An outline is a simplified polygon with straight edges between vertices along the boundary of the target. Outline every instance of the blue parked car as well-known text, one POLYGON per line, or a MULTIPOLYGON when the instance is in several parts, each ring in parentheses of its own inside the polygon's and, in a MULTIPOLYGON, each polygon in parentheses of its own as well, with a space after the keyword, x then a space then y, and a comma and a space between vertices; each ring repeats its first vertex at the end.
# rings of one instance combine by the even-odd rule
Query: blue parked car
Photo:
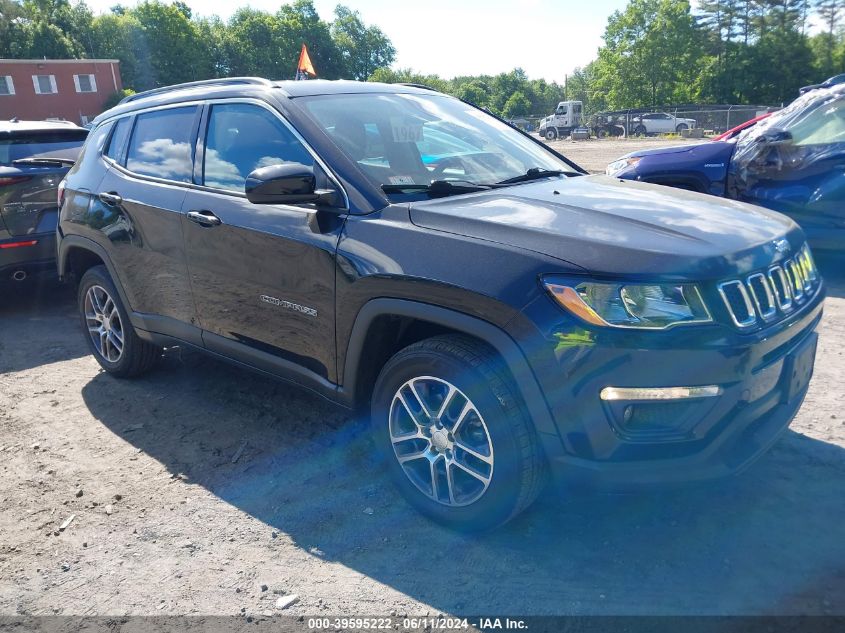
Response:
POLYGON ((667 185, 753 203, 786 214, 802 226, 815 249, 845 249, 845 84, 807 92, 782 110, 748 128, 733 138, 720 141, 634 152, 610 164, 606 174, 621 178, 667 185))

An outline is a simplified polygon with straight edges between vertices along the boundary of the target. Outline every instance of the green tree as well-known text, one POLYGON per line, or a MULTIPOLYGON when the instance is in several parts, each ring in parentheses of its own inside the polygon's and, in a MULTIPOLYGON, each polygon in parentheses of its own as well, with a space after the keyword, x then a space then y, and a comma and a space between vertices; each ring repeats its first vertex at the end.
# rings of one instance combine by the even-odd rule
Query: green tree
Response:
POLYGON ((93 57, 97 58, 118 59, 120 63, 120 70, 123 83, 127 86, 138 86, 142 84, 138 80, 139 67, 133 42, 140 37, 140 26, 134 18, 124 12, 119 14, 115 13, 108 13, 95 17, 92 24, 93 57))
POLYGON ((750 103, 775 104, 788 103, 796 97, 801 86, 811 83, 813 54, 807 38, 795 29, 782 30, 778 29, 769 31, 754 44, 750 52, 751 58, 745 97, 750 103), (777 60, 777 73, 771 68, 772 60, 777 60))
POLYGON ((567 79, 566 86, 566 98, 570 100, 582 101, 585 114, 606 109, 607 105, 603 95, 596 92, 594 87, 595 79, 595 74, 594 65, 592 62, 583 68, 577 67, 567 79))
POLYGON ((254 75, 273 78, 289 77, 294 73, 294 67, 289 60, 291 41, 282 35, 282 25, 276 16, 265 12, 247 8, 240 8, 232 17, 225 32, 223 46, 230 74, 235 76, 254 75))
POLYGON ((436 75, 425 75, 414 72, 412 69, 403 69, 395 70, 388 68, 377 68, 368 80, 370 81, 386 83, 410 83, 424 85, 435 89, 442 92, 450 92, 448 82, 436 75))
POLYGON ((816 0, 816 10, 823 27, 823 32, 816 36, 813 47, 816 51, 816 65, 821 75, 826 76, 832 75, 836 72, 841 72, 845 65, 840 60, 837 65, 836 54, 838 46, 845 41, 845 34, 841 34, 837 39, 837 32, 842 21, 845 17, 845 6, 841 0, 816 0))
POLYGON ((395 60, 396 50, 385 34, 377 26, 367 26, 361 18, 359 13, 339 4, 335 9, 335 19, 331 25, 331 36, 340 53, 344 63, 343 73, 344 77, 359 80, 366 80, 377 68, 389 66, 395 60))
POLYGON ((207 70, 207 60, 203 59, 206 49, 194 25, 179 4, 173 5, 164 4, 156 0, 146 0, 127 13, 137 21, 138 28, 132 31, 132 43, 138 64, 136 82, 132 87, 140 90, 204 78, 207 70))
POLYGON ((312 0, 295 0, 292 4, 283 4, 276 15, 280 22, 281 47, 285 50, 283 62, 287 70, 276 78, 285 79, 294 77, 296 68, 303 43, 307 45, 308 51, 319 77, 327 79, 337 79, 343 76, 344 62, 341 52, 332 37, 329 24, 320 19, 312 0))
POLYGON ((459 86, 456 92, 456 96, 478 107, 486 107, 487 103, 489 88, 486 84, 478 80, 472 80, 459 86))
POLYGON ((626 108, 692 101, 698 98, 698 79, 703 55, 702 37, 691 12, 688 0, 631 0, 624 11, 614 13, 610 18, 604 36, 605 44, 600 50, 595 66, 597 89, 604 93, 609 108, 626 108))
POLYGON ((522 91, 516 91, 508 98, 502 110, 502 116, 508 119, 529 114, 532 104, 522 91))
POLYGON ((25 14, 20 4, 11 0, 0 0, 0 58, 19 58, 25 56, 25 51, 29 51, 30 45, 23 23, 25 14))

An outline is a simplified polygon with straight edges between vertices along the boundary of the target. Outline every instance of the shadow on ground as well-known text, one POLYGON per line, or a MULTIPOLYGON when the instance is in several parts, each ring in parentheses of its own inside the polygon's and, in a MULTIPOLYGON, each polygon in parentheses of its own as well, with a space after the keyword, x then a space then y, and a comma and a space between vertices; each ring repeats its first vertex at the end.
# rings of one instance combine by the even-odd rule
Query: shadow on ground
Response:
POLYGON ((227 502, 284 533, 312 555, 339 562, 443 612, 602 613, 845 613, 845 541, 840 527, 845 523, 845 450, 789 431, 772 452, 745 474, 717 486, 657 495, 560 497, 548 491, 527 514, 493 534, 470 537, 447 531, 418 516, 395 492, 373 462, 365 428, 317 397, 193 354, 165 359, 163 366, 141 380, 126 382, 100 374, 84 387, 83 397, 92 414, 109 428, 190 482, 200 484, 227 502), (247 446, 237 464, 230 461, 244 441, 247 446))
MULTIPOLYGON (((291 537, 304 551, 346 566, 444 612, 513 613, 845 613, 845 502, 845 451, 839 447, 789 431, 773 450, 743 476, 713 486, 659 495, 562 497, 548 491, 527 514, 492 535, 465 537, 430 524, 406 505, 373 462, 365 428, 336 408, 304 392, 191 353, 176 350, 153 373, 134 381, 120 381, 100 373, 82 389, 87 408, 110 430, 162 463, 168 470, 202 486, 225 501, 291 537), (231 459, 245 441, 242 458, 234 465, 231 459)), ((0 374, 85 356, 87 351, 77 319, 72 289, 52 285, 14 296, 0 294, 0 374)), ((845 297, 845 270, 840 259, 819 255, 830 297, 845 297)))
POLYGON ((81 357, 89 353, 82 336, 75 301, 75 288, 52 281, 34 283, 24 282, 20 284, 0 286, 0 374, 22 370, 81 357), (73 329, 73 336, 68 336, 68 329, 73 329))

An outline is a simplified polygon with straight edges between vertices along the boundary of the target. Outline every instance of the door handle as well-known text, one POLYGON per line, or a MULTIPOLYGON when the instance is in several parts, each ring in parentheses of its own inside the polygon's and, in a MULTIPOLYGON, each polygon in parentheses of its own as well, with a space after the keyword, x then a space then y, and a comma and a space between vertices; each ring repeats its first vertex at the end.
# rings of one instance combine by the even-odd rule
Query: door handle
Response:
POLYGON ((100 200, 106 204, 112 206, 119 206, 122 202, 122 197, 114 192, 103 192, 99 194, 100 200))
POLYGON ((187 213, 187 218, 192 221, 202 226, 210 227, 222 224, 222 221, 213 212, 206 210, 192 210, 187 213))

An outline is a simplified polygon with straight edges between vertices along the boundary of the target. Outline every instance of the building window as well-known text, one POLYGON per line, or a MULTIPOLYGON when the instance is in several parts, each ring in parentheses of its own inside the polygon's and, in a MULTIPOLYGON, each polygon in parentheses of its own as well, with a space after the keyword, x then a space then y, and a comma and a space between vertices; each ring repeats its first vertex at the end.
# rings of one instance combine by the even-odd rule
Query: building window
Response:
POLYGON ((11 76, 0 76, 0 96, 14 95, 15 93, 13 81, 11 76))
POLYGON ((33 75, 32 78, 36 94, 57 94, 57 90, 55 76, 53 75, 33 75))
POLYGON ((74 82, 77 93, 93 93, 97 91, 95 76, 92 74, 85 74, 81 75, 74 75, 74 82))

